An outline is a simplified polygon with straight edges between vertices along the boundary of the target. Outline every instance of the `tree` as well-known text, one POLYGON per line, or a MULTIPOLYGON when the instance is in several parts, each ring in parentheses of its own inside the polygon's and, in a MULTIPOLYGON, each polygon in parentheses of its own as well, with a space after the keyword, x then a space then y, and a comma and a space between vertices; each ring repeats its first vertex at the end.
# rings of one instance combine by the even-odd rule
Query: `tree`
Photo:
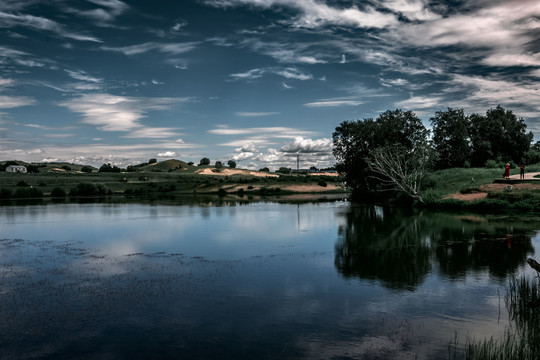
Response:
POLYGON ((356 121, 344 121, 338 126, 333 134, 334 149, 333 153, 337 160, 336 169, 345 176, 348 185, 357 194, 376 190, 379 181, 371 176, 371 171, 368 166, 368 162, 375 150, 392 145, 399 145, 406 151, 411 151, 417 144, 426 142, 429 132, 423 125, 420 119, 412 111, 389 110, 379 115, 376 121, 370 118, 356 121))
POLYGON ((81 168, 81 172, 90 173, 94 170, 93 169, 91 166, 86 165, 81 168))
POLYGON ((153 158, 149 160, 148 164, 152 164, 157 163, 157 159, 153 158))
POLYGON ((276 173, 289 174, 291 173, 291 168, 284 167, 280 167, 276 172, 276 173))
POLYGON ((394 145, 378 148, 373 152, 367 162, 369 168, 373 174, 372 177, 379 181, 385 187, 390 190, 401 192, 414 199, 424 203, 421 194, 421 186, 424 178, 432 162, 432 150, 426 142, 418 144, 411 151, 400 145, 394 145))
POLYGON ((115 166, 113 166, 109 163, 105 164, 104 164, 99 168, 98 172, 115 172, 113 173, 121 172, 121 170, 119 167, 115 166))
POLYGON ((487 160, 493 160, 506 162, 512 160, 515 162, 521 162, 527 152, 530 148, 533 137, 532 132, 526 133, 527 126, 522 118, 518 118, 510 110, 506 110, 499 105, 497 108, 488 110, 485 116, 474 114, 470 116, 470 131, 472 152, 471 157, 471 163, 475 166, 484 166, 487 160))
POLYGON ((216 169, 220 169, 224 167, 222 162, 220 161, 216 161, 215 165, 216 169))
POLYGON ((438 155, 436 163, 436 167, 440 169, 459 167, 463 167, 467 160, 469 161, 471 152, 469 142, 469 119, 465 114, 463 109, 456 109, 448 108, 447 111, 436 111, 435 116, 430 119, 433 129, 433 145, 438 155))
POLYGON ((236 164, 237 165, 235 161, 233 160, 229 160, 227 163, 230 168, 236 168, 236 164))
POLYGON ((210 160, 207 158, 205 157, 201 159, 199 165, 197 166, 205 166, 210 164, 210 160))

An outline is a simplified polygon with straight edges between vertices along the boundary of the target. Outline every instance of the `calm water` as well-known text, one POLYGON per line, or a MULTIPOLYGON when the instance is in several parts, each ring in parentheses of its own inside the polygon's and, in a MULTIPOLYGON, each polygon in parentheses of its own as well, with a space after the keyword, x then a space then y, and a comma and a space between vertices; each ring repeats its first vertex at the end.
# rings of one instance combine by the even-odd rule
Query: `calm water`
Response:
POLYGON ((373 206, 353 206, 347 202, 284 204, 259 202, 242 204, 143 205, 139 204, 73 204, 0 207, 0 359, 146 359, 150 358, 173 359, 448 359, 448 346, 456 334, 463 344, 467 337, 501 337, 509 321, 503 301, 509 276, 530 272, 525 261, 534 256, 540 240, 540 225, 537 221, 400 210, 373 206))

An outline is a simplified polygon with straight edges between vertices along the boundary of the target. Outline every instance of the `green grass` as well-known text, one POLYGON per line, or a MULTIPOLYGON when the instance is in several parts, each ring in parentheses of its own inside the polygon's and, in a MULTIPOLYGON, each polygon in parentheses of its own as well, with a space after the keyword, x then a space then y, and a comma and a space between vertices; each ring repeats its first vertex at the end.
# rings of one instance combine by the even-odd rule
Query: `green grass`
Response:
POLYGON ((289 175, 277 178, 261 177, 245 174, 238 174, 226 176, 220 175, 202 175, 195 172, 203 168, 214 168, 210 166, 195 167, 178 161, 165 161, 167 162, 144 166, 145 171, 126 172, 120 173, 102 172, 82 173, 77 169, 66 171, 51 170, 57 166, 39 167, 40 172, 24 174, 0 172, 0 199, 7 200, 17 198, 34 198, 49 197, 53 198, 84 196, 114 196, 149 197, 166 194, 172 196, 190 194, 217 194, 221 187, 227 194, 238 194, 239 188, 231 190, 236 187, 242 187, 244 193, 262 196, 287 194, 288 192, 274 190, 292 184, 316 184, 322 180, 326 183, 339 185, 343 179, 328 176, 289 175), (92 185, 105 189, 104 191, 91 191, 87 189, 80 189, 81 183, 91 189, 92 185), (148 180, 140 181, 141 176, 148 180))
MULTIPOLYGON (((540 190, 529 190, 495 191, 489 192, 487 198, 470 202, 444 198, 455 193, 460 193, 464 194, 478 192, 483 185, 491 184, 496 179, 500 179, 503 171, 502 169, 475 168, 456 168, 443 170, 432 172, 425 178, 422 196, 427 207, 435 209, 448 209, 495 213, 512 212, 516 211, 521 212, 536 212, 540 211, 540 190)), ((536 164, 527 167, 527 171, 537 171, 540 165, 536 164)), ((519 173, 519 169, 514 169, 510 174, 519 173)))
MULTIPOLYGON (((505 304, 511 320, 511 326, 507 327, 503 337, 497 340, 492 338, 483 340, 467 339, 463 356, 467 360, 534 360, 539 358, 540 350, 540 295, 539 278, 523 277, 510 279, 505 296, 505 304)), ((456 350, 458 343, 457 338, 449 345, 456 350)), ((451 359, 459 359, 455 351, 451 359)))

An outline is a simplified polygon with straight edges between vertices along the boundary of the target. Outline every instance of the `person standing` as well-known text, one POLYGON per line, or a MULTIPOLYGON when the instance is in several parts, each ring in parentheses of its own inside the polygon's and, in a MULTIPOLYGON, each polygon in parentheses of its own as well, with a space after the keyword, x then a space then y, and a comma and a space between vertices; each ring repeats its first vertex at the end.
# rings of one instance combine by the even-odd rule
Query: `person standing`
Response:
POLYGON ((520 179, 524 179, 525 170, 525 166, 526 165, 522 164, 520 166, 520 179))
POLYGON ((504 177, 502 178, 509 179, 510 175, 510 164, 508 163, 507 162, 503 176, 504 177))

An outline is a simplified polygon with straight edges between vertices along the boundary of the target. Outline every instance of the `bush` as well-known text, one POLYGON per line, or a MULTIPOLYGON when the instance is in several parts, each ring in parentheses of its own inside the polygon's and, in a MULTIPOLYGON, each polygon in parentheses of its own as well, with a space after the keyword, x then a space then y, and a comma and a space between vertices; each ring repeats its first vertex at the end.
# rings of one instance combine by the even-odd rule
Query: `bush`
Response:
POLYGON ((56 187, 52 189, 51 194, 52 197, 65 197, 66 195, 66 193, 64 189, 60 187, 56 187))
POLYGON ((111 192, 107 188, 100 184, 96 185, 92 183, 79 183, 76 187, 71 190, 69 194, 71 196, 86 196, 105 195, 111 192))
POLYGON ((17 189, 15 192, 13 196, 16 198, 38 198, 43 197, 43 193, 40 189, 29 187, 31 188, 17 189))
POLYGON ((220 196, 224 196, 228 193, 227 192, 225 189, 221 188, 219 188, 218 191, 218 195, 220 196))
POLYGON ((28 187, 29 185, 26 181, 22 180, 23 181, 19 181, 16 185, 16 186, 23 187, 28 187))
POLYGON ((12 192, 10 190, 6 189, 2 188, 4 189, 0 189, 0 199, 8 199, 12 197, 12 192))
POLYGON ((80 171, 86 173, 91 173, 93 170, 93 168, 89 166, 86 165, 82 167, 80 171))
POLYGON ((322 187, 327 187, 327 185, 326 181, 322 180, 319 180, 317 184, 322 187))
POLYGON ((494 169, 499 167, 497 162, 494 160, 487 160, 485 164, 485 167, 490 169, 494 169))

